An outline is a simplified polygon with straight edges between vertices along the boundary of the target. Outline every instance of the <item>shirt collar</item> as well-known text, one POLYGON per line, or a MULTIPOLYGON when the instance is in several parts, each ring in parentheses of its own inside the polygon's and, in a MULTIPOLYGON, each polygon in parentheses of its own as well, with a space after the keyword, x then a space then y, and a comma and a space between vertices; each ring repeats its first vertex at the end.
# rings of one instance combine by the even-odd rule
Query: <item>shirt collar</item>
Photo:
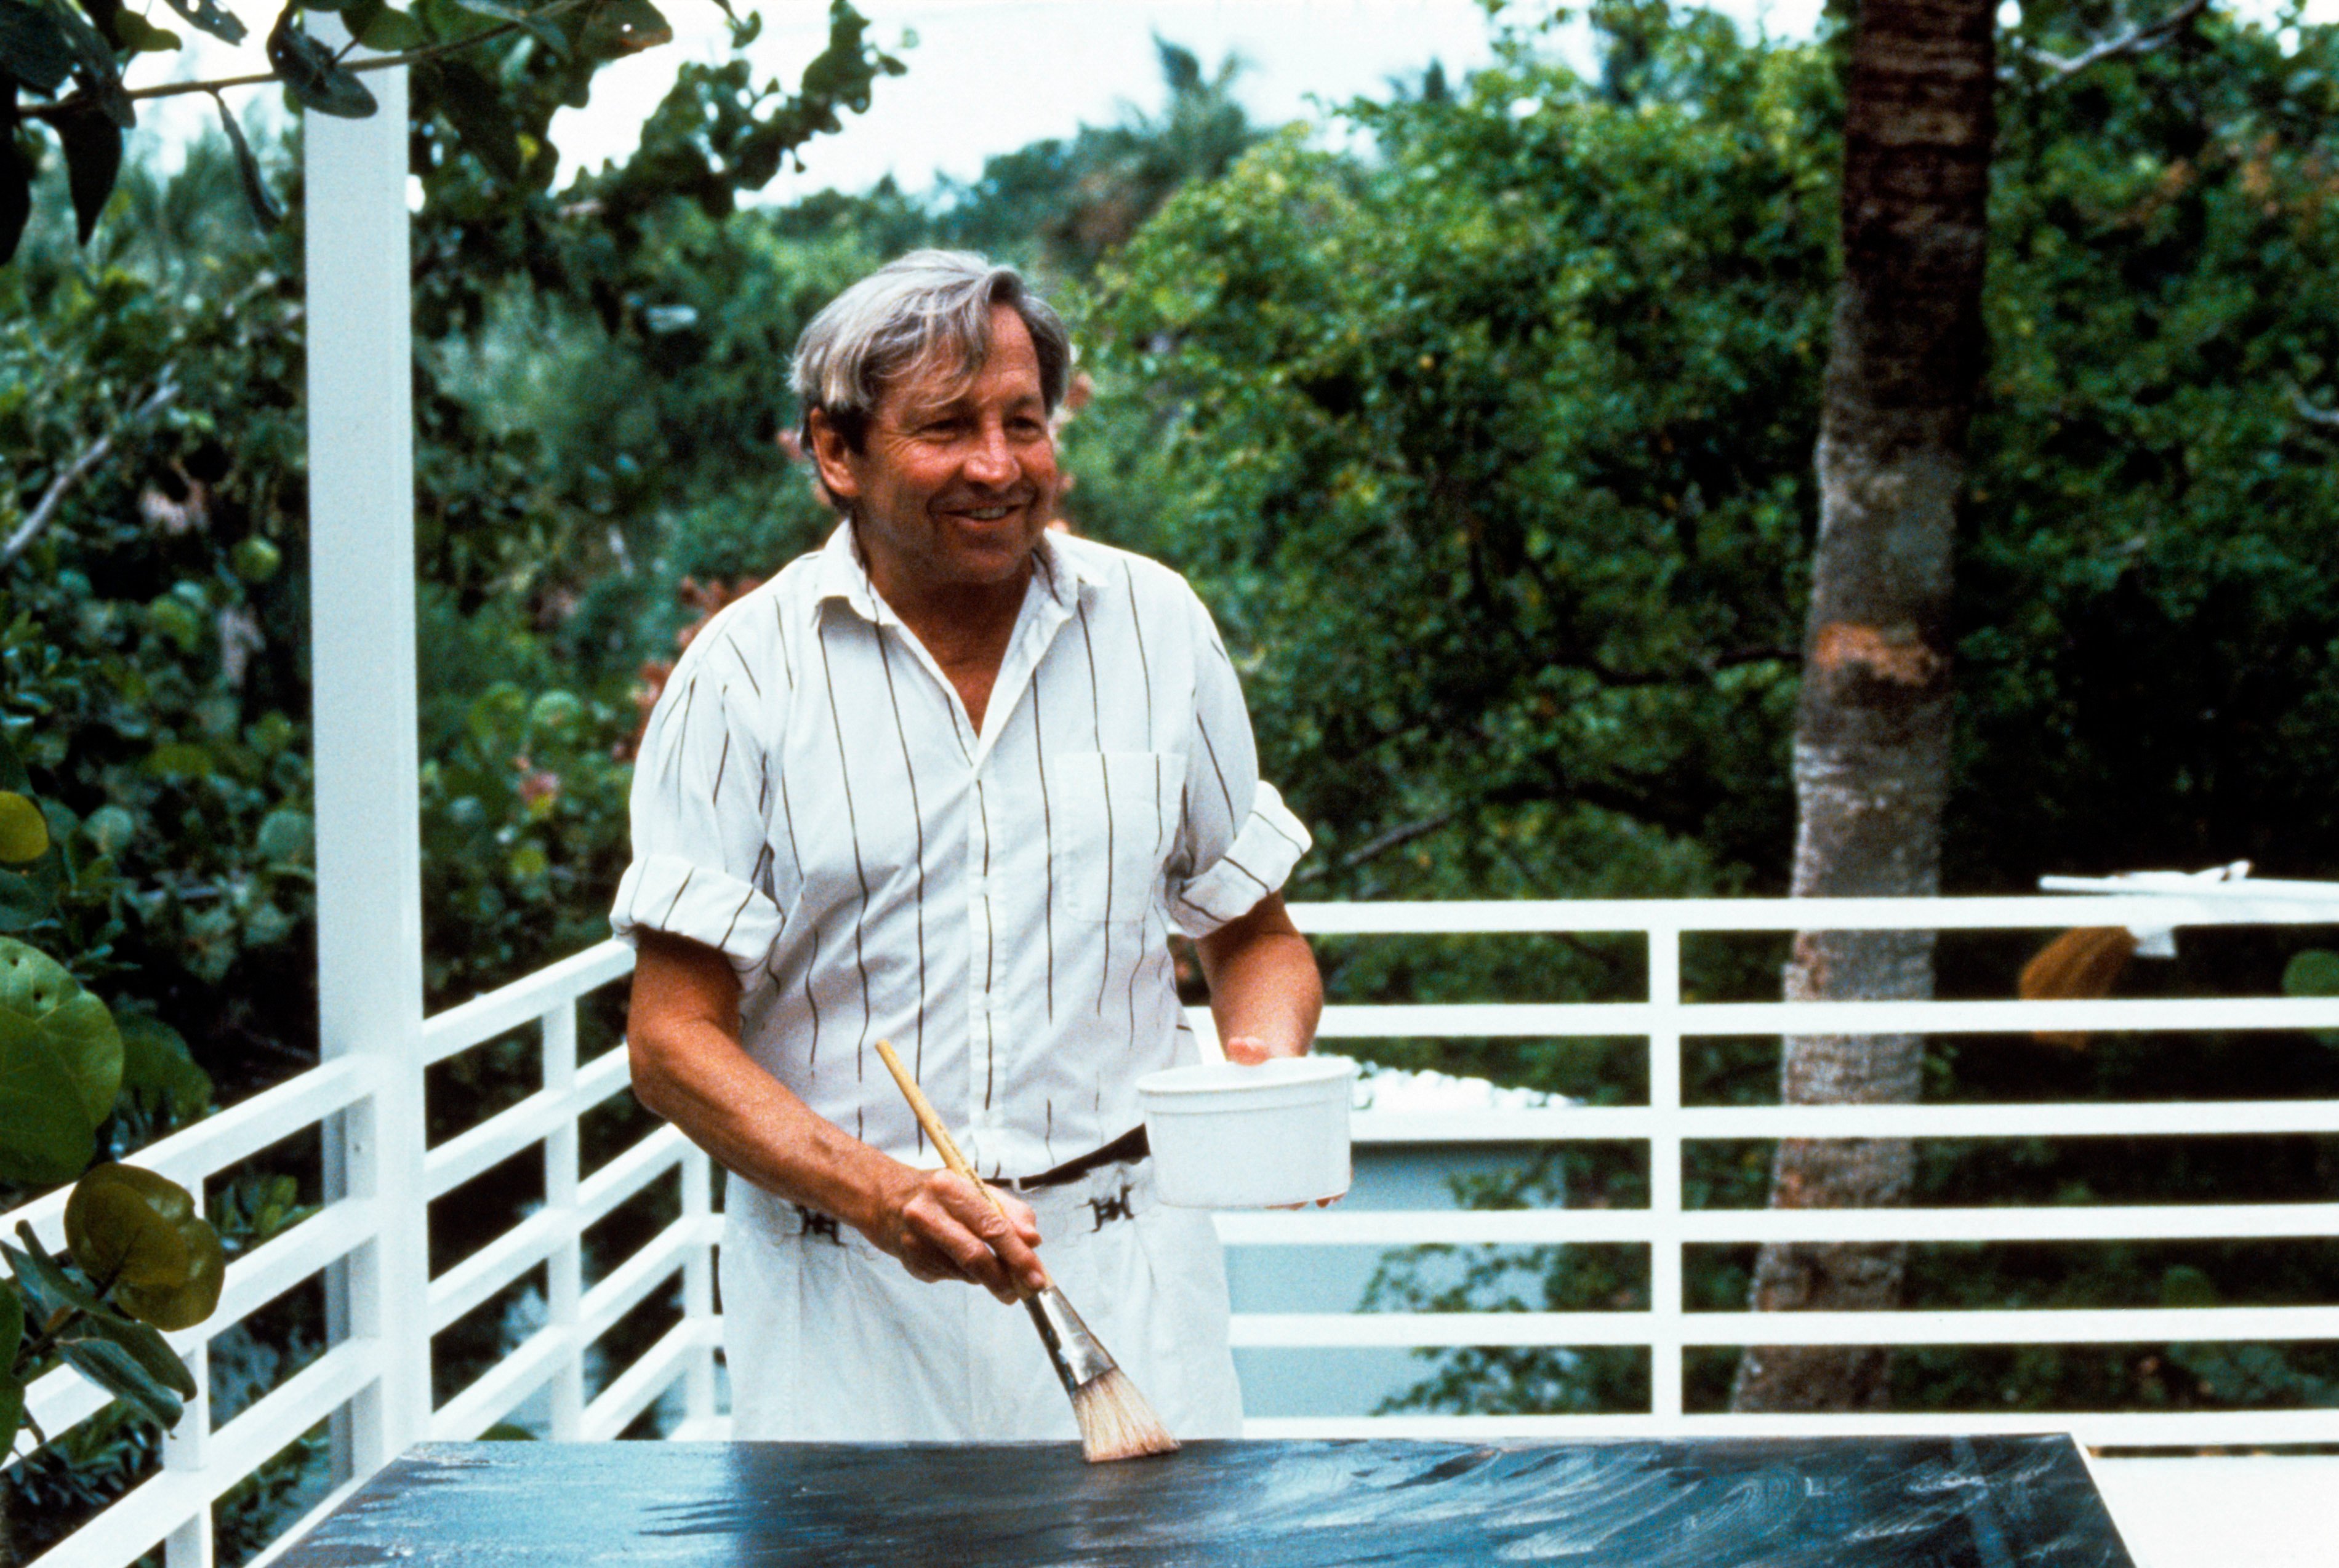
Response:
MULTIPOLYGON (((880 623, 880 597, 872 582, 851 522, 840 522, 821 551, 817 566, 817 597, 819 601, 842 600, 865 621, 880 623)), ((1043 532, 1035 549, 1033 583, 1068 612, 1076 610, 1078 593, 1104 586, 1106 579, 1086 551, 1061 547, 1054 532, 1043 532)))

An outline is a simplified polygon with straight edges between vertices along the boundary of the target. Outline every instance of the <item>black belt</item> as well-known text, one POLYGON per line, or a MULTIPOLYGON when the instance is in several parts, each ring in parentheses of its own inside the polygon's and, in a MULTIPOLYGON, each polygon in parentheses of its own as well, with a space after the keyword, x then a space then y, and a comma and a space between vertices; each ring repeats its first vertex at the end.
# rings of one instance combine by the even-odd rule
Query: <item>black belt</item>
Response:
POLYGON ((1020 1193, 1070 1184, 1102 1167, 1143 1159, 1150 1152, 1145 1128, 1141 1124, 1102 1147, 1032 1177, 1004 1180, 1000 1184, 1020 1193))

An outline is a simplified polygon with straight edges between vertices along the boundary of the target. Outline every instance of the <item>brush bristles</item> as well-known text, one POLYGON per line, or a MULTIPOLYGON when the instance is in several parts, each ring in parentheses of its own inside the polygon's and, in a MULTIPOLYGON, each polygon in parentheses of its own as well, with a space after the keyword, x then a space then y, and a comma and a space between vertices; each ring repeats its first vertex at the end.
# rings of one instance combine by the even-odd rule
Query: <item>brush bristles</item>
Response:
POLYGON ((1109 1462, 1172 1452, 1179 1445, 1154 1413, 1147 1400, 1125 1375, 1115 1366, 1080 1387, 1072 1396, 1073 1411, 1081 1434, 1084 1458, 1091 1463, 1109 1462))

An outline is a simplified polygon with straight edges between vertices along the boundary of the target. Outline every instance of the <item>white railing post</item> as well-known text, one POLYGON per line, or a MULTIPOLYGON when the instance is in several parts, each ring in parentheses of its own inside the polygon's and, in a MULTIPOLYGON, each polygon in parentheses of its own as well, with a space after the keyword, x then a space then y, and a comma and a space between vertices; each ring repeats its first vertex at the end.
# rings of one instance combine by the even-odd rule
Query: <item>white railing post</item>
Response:
MULTIPOLYGON (((199 1471, 206 1464, 212 1420, 209 1404, 208 1345, 186 1358, 188 1368, 196 1386, 196 1395, 185 1402, 180 1422, 164 1436, 163 1462, 166 1473, 199 1471)), ((213 1561, 213 1523, 210 1505, 201 1506, 164 1539, 165 1568, 212 1568, 213 1561)))
POLYGON ((1678 1417, 1683 1412, 1683 1267, 1682 1222, 1682 1067, 1680 927, 1653 922, 1647 928, 1649 956, 1649 1001, 1656 1013, 1649 1035, 1648 1077, 1652 1127, 1649 1141, 1651 1369, 1652 1413, 1660 1419, 1678 1417))
MULTIPOLYGON (((333 1337, 376 1340, 378 1375, 336 1423, 336 1460, 348 1475, 369 1474, 426 1434, 431 1402, 427 1210, 423 1192, 422 996, 412 498, 413 481, 406 70, 399 67, 365 75, 380 111, 367 120, 304 116, 311 623, 321 1055, 370 1057, 380 1069, 375 1092, 328 1127, 328 1195, 385 1198, 380 1236, 328 1277, 333 1337)), ((331 13, 311 13, 320 37, 337 45, 348 37, 331 13)))
MULTIPOLYGON (((550 1385, 550 1435, 556 1441, 573 1441, 582 1437, 584 1345, 577 1340, 582 1289, 581 1231, 578 1201, 579 1172, 578 1121, 572 1113, 544 1138, 543 1148, 546 1209, 559 1217, 561 1239, 548 1257, 548 1323, 570 1337, 550 1385)), ((542 1018, 543 1089, 567 1093, 574 1089, 577 1076, 577 1002, 568 1000, 542 1018)))
MULTIPOLYGON (((700 1325, 711 1323, 716 1316, 712 1247, 701 1241, 693 1247, 684 1269, 684 1309, 686 1321, 700 1325)), ((712 1161, 704 1151, 693 1147, 681 1159, 682 1208, 685 1218, 704 1228, 712 1217, 712 1161)), ((694 1349, 688 1361, 685 1386, 686 1423, 703 1424, 715 1416, 714 1346, 710 1342, 694 1349)))

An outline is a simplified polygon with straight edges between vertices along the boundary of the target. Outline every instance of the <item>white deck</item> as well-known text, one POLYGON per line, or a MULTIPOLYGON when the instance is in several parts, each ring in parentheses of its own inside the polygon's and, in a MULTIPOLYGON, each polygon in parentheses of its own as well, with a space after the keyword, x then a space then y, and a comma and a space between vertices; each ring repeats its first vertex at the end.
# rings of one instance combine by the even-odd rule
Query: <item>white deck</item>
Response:
POLYGON ((2109 1459, 2095 1462, 2097 1478, 2138 1568, 2333 1568, 2339 1563, 2339 1456, 2245 1455, 2234 1457, 2109 1459))

